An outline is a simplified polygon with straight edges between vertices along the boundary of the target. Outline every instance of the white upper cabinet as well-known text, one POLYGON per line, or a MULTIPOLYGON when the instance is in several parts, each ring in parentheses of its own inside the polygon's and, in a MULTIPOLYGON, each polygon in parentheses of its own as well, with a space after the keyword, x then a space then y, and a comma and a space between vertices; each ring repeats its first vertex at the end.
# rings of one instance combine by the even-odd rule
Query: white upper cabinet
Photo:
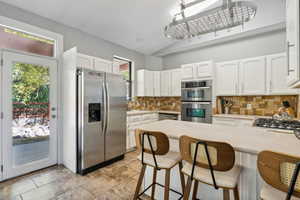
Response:
POLYGON ((280 94, 294 94, 297 92, 296 89, 289 89, 288 87, 287 80, 288 74, 287 69, 286 54, 284 53, 280 53, 282 54, 278 54, 267 56, 267 88, 268 94, 275 94, 273 95, 280 94))
POLYGON ((110 73, 114 72, 112 70, 112 63, 113 62, 102 59, 98 58, 94 58, 94 69, 98 71, 110 72, 110 73))
POLYGON ((185 64, 187 65, 182 65, 181 70, 182 68, 182 79, 185 80, 193 79, 194 78, 195 70, 195 64, 185 64))
POLYGON ((161 71, 161 94, 159 95, 164 96, 171 96, 171 72, 169 71, 161 71))
POLYGON ((290 87, 291 86, 297 86, 297 88, 300 84, 300 76, 299 71, 300 73, 299 56, 300 56, 299 45, 299 0, 287 0, 286 3, 286 31, 287 39, 286 43, 287 61, 287 67, 288 77, 287 81, 290 87))
POLYGON ((80 68, 90 69, 92 70, 94 69, 93 64, 93 57, 86 55, 78 53, 77 56, 77 67, 80 68))
POLYGON ((212 77, 213 62, 211 61, 207 61, 205 62, 196 63, 190 64, 186 64, 181 66, 182 74, 182 80, 186 80, 201 79, 211 79, 212 77))
POLYGON ((228 62, 218 63, 216 65, 216 74, 215 72, 216 78, 215 77, 216 85, 216 95, 223 96, 227 95, 230 96, 234 95, 238 95, 239 85, 238 75, 239 65, 239 61, 230 61, 232 62, 228 62))
POLYGON ((213 69, 212 62, 210 61, 206 62, 203 62, 195 64, 196 72, 196 76, 195 78, 203 79, 208 78, 208 79, 212 77, 212 67, 213 69))
POLYGON ((160 72, 156 71, 140 70, 138 70, 137 73, 137 96, 150 96, 148 97, 155 96, 160 96, 160 72))
POLYGON ((242 60, 240 64, 240 82, 241 86, 240 91, 241 95, 262 95, 266 94, 266 58, 264 55, 263 57, 259 57, 247 59, 242 60))
POLYGON ((161 78, 160 71, 154 71, 152 72, 153 74, 153 96, 158 97, 161 95, 161 78))
POLYGON ((181 69, 176 69, 171 71, 171 96, 181 96, 181 69))

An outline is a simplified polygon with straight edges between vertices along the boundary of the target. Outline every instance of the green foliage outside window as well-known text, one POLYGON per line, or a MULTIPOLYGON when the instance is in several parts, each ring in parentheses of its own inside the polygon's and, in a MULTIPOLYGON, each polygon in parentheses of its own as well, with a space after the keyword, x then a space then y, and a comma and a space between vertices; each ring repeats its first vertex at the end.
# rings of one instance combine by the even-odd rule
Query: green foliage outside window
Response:
POLYGON ((14 66, 12 75, 13 81, 13 102, 16 102, 26 104, 33 102, 38 103, 47 103, 49 100, 49 85, 50 83, 49 68, 30 64, 16 63, 14 66))

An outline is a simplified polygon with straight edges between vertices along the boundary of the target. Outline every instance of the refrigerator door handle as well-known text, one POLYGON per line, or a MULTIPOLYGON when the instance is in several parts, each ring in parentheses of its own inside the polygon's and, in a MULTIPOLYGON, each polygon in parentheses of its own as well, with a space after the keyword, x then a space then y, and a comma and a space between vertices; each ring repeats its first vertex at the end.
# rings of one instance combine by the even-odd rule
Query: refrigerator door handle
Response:
POLYGON ((109 108, 110 102, 108 88, 107 81, 105 85, 106 86, 105 90, 106 90, 106 111, 105 115, 106 113, 106 118, 105 122, 106 122, 105 134, 107 134, 107 129, 109 122, 110 109, 109 108))
POLYGON ((106 98, 107 100, 106 95, 107 97, 106 91, 105 82, 103 82, 102 88, 102 92, 103 108, 104 108, 103 111, 102 126, 102 133, 105 134, 106 130, 105 131, 106 127, 105 129, 106 125, 106 121, 107 109, 106 107, 107 103, 106 98))

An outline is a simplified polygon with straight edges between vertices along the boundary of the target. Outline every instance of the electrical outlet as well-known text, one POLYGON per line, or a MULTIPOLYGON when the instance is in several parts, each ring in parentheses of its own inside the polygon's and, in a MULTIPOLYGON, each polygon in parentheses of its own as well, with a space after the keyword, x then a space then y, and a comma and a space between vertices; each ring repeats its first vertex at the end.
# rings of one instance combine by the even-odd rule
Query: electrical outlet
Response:
POLYGON ((247 104, 247 109, 250 110, 252 109, 252 104, 247 104))

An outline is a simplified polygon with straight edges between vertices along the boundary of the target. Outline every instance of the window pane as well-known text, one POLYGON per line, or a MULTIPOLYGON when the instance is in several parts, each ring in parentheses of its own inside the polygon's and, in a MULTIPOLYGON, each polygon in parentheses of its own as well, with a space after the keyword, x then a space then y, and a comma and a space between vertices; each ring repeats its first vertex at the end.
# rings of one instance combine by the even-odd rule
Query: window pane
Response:
POLYGON ((22 51, 41 55, 53 57, 54 55, 54 41, 35 36, 30 34, 18 31, 2 26, 0 26, 0 48, 3 48, 14 49, 22 51))

